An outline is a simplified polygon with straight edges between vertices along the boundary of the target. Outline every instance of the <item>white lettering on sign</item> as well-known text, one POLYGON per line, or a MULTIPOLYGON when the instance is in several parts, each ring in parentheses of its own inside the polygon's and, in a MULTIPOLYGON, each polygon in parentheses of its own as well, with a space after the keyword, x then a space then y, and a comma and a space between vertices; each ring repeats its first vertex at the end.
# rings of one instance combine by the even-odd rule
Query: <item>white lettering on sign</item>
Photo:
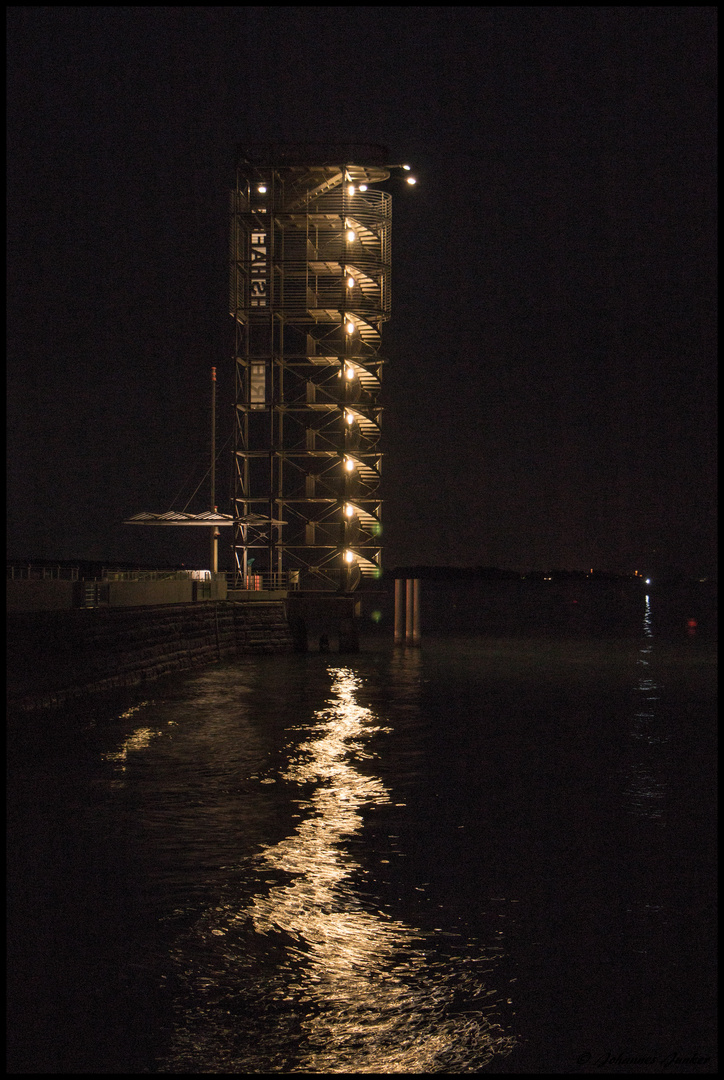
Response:
POLYGON ((250 408, 253 410, 263 409, 265 404, 265 390, 266 386, 265 367, 264 363, 255 362, 250 364, 250 408))
POLYGON ((267 242, 267 236, 266 231, 252 231, 251 238, 250 304, 251 308, 259 308, 268 306, 267 242))

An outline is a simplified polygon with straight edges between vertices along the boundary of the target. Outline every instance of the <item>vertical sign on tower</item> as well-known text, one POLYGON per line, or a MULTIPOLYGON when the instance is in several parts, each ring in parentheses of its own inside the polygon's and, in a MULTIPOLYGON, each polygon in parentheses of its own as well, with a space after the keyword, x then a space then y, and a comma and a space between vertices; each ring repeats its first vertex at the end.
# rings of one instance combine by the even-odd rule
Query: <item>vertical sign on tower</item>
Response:
POLYGON ((268 304, 267 242, 267 232, 257 228, 252 231, 251 238, 250 308, 266 308, 268 304))
MULTIPOLYGON (((250 262, 250 309, 267 309, 269 304, 268 285, 268 256, 267 232, 257 226, 252 230, 251 237, 250 262)), ((266 367, 264 361, 250 364, 249 401, 252 410, 264 410, 266 398, 266 367)))

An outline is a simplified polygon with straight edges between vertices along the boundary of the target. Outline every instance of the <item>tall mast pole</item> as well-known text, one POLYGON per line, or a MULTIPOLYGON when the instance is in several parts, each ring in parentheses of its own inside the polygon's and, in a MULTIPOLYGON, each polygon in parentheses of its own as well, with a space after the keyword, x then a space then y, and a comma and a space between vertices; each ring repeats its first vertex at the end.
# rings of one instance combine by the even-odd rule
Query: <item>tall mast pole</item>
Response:
MULTIPOLYGON (((216 513, 217 509, 215 492, 216 430, 216 368, 212 367, 211 434, 211 463, 210 480, 211 512, 216 513)), ((219 530, 214 524, 211 534, 211 569, 214 574, 218 573, 218 542, 219 530)))

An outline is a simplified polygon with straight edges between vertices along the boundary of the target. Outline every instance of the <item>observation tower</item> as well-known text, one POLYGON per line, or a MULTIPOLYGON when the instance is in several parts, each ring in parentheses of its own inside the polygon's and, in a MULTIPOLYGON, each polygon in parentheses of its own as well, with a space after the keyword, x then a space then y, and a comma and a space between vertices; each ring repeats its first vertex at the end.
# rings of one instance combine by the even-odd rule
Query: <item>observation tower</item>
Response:
POLYGON ((350 593, 364 577, 379 576, 381 568, 381 379, 384 360, 380 352, 382 328, 391 311, 391 194, 378 188, 398 166, 388 165, 388 150, 378 145, 294 146, 257 145, 240 150, 231 200, 230 311, 235 323, 235 384, 233 536, 235 588, 246 588, 250 574, 269 573, 270 587, 350 593))

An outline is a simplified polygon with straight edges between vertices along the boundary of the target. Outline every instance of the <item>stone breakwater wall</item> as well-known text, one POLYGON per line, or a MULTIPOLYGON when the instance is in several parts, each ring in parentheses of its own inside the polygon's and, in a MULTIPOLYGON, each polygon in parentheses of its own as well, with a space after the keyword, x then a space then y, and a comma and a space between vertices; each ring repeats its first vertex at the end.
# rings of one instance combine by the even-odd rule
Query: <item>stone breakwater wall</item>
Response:
POLYGON ((37 612, 13 615, 8 618, 8 703, 11 710, 21 712, 60 707, 74 699, 120 687, 141 685, 175 672, 260 653, 287 653, 295 650, 283 601, 256 602, 175 604, 155 607, 37 612))

